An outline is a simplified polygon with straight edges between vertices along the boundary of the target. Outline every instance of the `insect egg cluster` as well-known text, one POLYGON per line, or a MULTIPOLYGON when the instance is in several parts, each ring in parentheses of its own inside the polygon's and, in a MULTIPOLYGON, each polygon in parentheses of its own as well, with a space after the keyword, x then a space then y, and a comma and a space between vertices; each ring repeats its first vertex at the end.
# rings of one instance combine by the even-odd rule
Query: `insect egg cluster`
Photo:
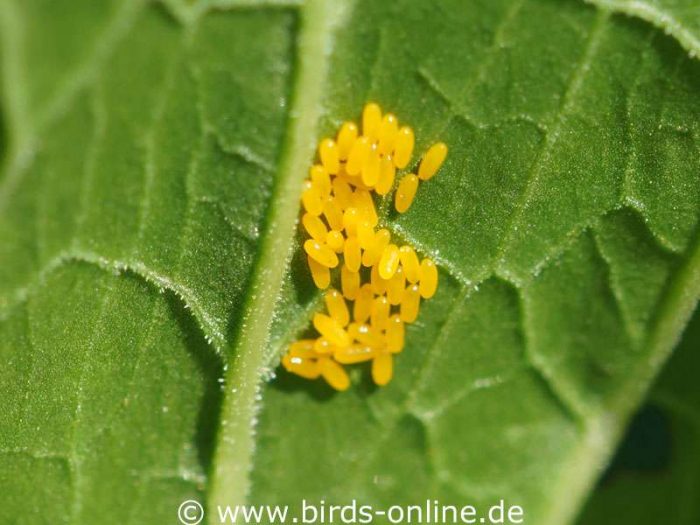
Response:
MULTIPOLYGON (((390 113, 383 114, 378 104, 370 103, 364 107, 362 118, 362 134, 355 123, 347 122, 342 125, 335 140, 328 138, 321 140, 318 147, 319 164, 312 166, 302 194, 303 215, 301 221, 308 238, 303 244, 312 278, 317 287, 326 291, 324 298, 326 313, 315 313, 312 324, 320 336, 293 342, 281 361, 287 371, 309 379, 323 378, 336 390, 346 390, 351 382, 344 366, 371 361, 371 376, 377 385, 386 385, 393 377, 393 356, 404 350, 405 324, 416 321, 421 299, 429 299, 436 293, 438 274, 436 264, 426 257, 421 261, 412 246, 392 244, 389 229, 380 228, 373 193, 385 198, 394 187, 397 171, 409 166, 414 148, 414 132, 409 126, 400 126, 397 117, 390 113), (340 272, 340 291, 330 287, 332 269, 340 272)), ((394 197, 395 208, 400 213, 406 212, 414 200, 420 181, 428 181, 439 170, 447 154, 446 144, 438 143, 430 147, 420 162, 417 172, 405 174, 399 180, 394 197)))

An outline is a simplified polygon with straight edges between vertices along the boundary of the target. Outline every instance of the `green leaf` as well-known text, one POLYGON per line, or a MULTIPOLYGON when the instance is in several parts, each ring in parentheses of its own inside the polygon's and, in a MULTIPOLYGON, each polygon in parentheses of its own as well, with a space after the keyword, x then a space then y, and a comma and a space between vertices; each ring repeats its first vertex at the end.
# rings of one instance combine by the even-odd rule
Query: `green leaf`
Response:
POLYGON ((697 57, 700 52, 700 6, 693 0, 586 0, 593 4, 645 20, 664 30, 678 40, 681 45, 685 47, 692 57, 697 57))
POLYGON ((385 507, 437 498, 446 503, 488 505, 500 499, 523 506, 528 521, 544 525, 569 523, 610 456, 629 418, 667 357, 700 294, 700 198, 698 141, 700 64, 688 55, 697 21, 688 10, 673 15, 685 32, 667 35, 655 25, 573 0, 344 2, 128 1, 7 1, 0 4, 3 139, 0 193, 0 399, 6 410, 0 412, 0 522, 34 523, 171 523, 182 499, 216 503, 360 502, 385 507), (450 145, 449 157, 439 176, 421 186, 412 210, 399 218, 382 202, 382 220, 400 242, 408 242, 440 263, 441 281, 437 296, 424 304, 388 388, 375 389, 362 368, 354 370, 352 391, 334 395, 326 386, 281 374, 267 383, 286 344, 307 329, 318 298, 306 271, 295 224, 300 189, 317 140, 357 114, 371 98, 415 128, 418 154, 438 139, 450 145))
POLYGON ((647 406, 637 418, 638 422, 626 438, 612 467, 587 504, 580 520, 581 525, 613 522, 623 525, 630 524, 641 525, 665 522, 682 525, 698 523, 700 508, 697 503, 697 485, 700 474, 698 459, 698 448, 700 444, 700 391, 697 380, 700 339, 700 309, 696 311, 679 345, 650 394, 647 406))

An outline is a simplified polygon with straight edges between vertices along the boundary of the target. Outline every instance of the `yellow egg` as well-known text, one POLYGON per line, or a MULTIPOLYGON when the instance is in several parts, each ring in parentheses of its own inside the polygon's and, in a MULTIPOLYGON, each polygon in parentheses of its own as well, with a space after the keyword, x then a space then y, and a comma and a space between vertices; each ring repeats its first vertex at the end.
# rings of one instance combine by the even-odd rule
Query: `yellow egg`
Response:
POLYGON ((405 213, 410 207, 415 197, 417 191, 419 179, 413 174, 405 175, 400 181, 395 196, 395 208, 400 213, 405 213))
POLYGON ((387 155, 382 157, 380 163, 379 177, 374 190, 381 196, 388 194, 393 186, 395 178, 396 168, 391 156, 387 155))
POLYGON ((422 180, 428 180, 433 177, 442 165, 447 155, 447 146, 441 142, 430 147, 420 164, 418 172, 418 177, 422 180))
POLYGON ((330 284, 330 270, 328 267, 321 264, 309 256, 307 256, 307 260, 314 283, 319 289, 323 289, 327 288, 330 284))
POLYGON ((381 353, 373 359, 371 373, 373 380, 378 386, 383 386, 389 383, 393 375, 393 357, 391 353, 381 353))
POLYGON ((410 323, 414 322, 416 319, 418 314, 420 303, 419 284, 411 284, 406 289, 400 307, 400 318, 403 322, 410 323))
POLYGON ((388 244, 384 249, 380 258, 378 266, 379 270, 379 274, 383 279, 387 280, 391 279, 397 270, 399 263, 399 248, 393 244, 388 244))
POLYGON ((338 133, 337 140, 339 159, 343 161, 347 160, 350 151, 358 135, 358 129, 356 124, 352 122, 345 122, 338 133))
POLYGON ((337 174, 340 166, 339 159, 339 154, 338 147, 334 140, 328 138, 321 141, 319 145, 319 156, 323 166, 327 171, 331 175, 337 174))
POLYGON ((360 287, 360 276, 359 272, 350 270, 346 263, 342 265, 341 272, 341 287, 344 297, 350 300, 355 300, 360 287))
POLYGON ((330 289, 325 293, 324 298, 327 310, 330 316, 335 320, 343 327, 349 324, 350 317, 349 311, 346 302, 342 294, 338 291, 334 289, 330 289))
POLYGON ((313 318, 313 325, 320 334, 333 344, 339 346, 345 346, 350 345, 351 341, 347 333, 336 319, 324 314, 316 313, 313 318))
POLYGON ((391 154, 394 148, 398 133, 398 120, 395 115, 388 113, 383 117, 379 127, 378 140, 379 140, 378 147, 379 152, 383 155, 391 154))
POLYGON ((421 262, 420 271, 420 284, 419 288, 421 297, 428 299, 434 296, 437 288, 438 280, 438 274, 436 264, 431 260, 426 258, 421 262))
POLYGON ((382 119, 382 114, 381 109, 377 103, 367 103, 363 109, 362 122, 362 134, 367 137, 369 137, 372 141, 376 141, 378 137, 380 124, 382 119))
POLYGON ((405 342, 405 329, 404 324, 399 315, 395 314, 389 318, 386 330, 387 348, 390 353, 398 353, 403 350, 405 342))
POLYGON ((409 126, 403 126, 398 132, 394 147, 393 160, 396 167, 400 169, 404 168, 409 164, 411 156, 413 152, 415 141, 414 132, 409 126))
POLYGON ((406 279, 411 283, 415 283, 419 281, 420 277, 420 264, 415 251, 412 247, 405 245, 400 248, 400 259, 402 267, 403 267, 406 279))
POLYGON ((353 310, 353 318, 356 323, 364 323, 369 318, 371 310, 373 298, 373 293, 370 284, 363 284, 360 288, 355 299, 353 310))
POLYGON ((302 223, 305 229, 311 238, 319 242, 325 242, 328 231, 322 220, 317 216, 312 215, 307 212, 302 216, 302 223))
POLYGON ((349 376, 342 366, 330 358, 324 358, 319 360, 319 364, 318 365, 320 373, 329 385, 336 390, 341 391, 347 390, 350 384, 349 376))

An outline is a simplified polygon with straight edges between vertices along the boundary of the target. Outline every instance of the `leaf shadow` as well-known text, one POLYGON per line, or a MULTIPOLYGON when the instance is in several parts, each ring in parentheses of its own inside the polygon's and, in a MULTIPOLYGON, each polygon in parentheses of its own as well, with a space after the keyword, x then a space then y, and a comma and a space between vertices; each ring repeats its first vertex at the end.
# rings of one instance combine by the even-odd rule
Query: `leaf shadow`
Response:
POLYGON ((305 305, 314 300, 318 292, 318 290, 313 283, 307 262, 307 258, 302 246, 303 237, 298 229, 296 236, 295 245, 293 249, 293 255, 290 264, 289 271, 292 288, 295 297, 295 301, 299 304, 305 305))
POLYGON ((607 469, 601 477, 598 485, 605 485, 610 483, 616 478, 624 474, 649 475, 659 475, 667 471, 671 464, 675 445, 670 417, 662 407, 649 403, 642 407, 633 418, 625 435, 607 469))
MULTIPOLYGON (((277 377, 270 385, 270 387, 280 392, 291 393, 299 393, 306 394, 310 400, 322 403, 332 401, 336 396, 348 394, 345 392, 338 392, 328 385, 322 377, 315 380, 309 380, 295 375, 287 371, 280 365, 278 369, 277 377)), ((348 371, 351 378, 351 384, 350 389, 354 389, 357 395, 363 398, 368 398, 375 394, 380 388, 372 381, 368 362, 363 364, 355 365, 348 371)))
POLYGON ((165 298, 169 312, 177 323, 184 337, 185 346, 189 354, 193 357, 205 379, 203 386, 204 390, 198 415, 197 426, 195 434, 195 444, 198 458, 204 472, 209 472, 213 458, 217 430, 223 395, 218 380, 223 374, 222 362, 207 342, 198 324, 191 311, 185 308, 181 300, 173 293, 167 293, 165 298))
POLYGON ((270 387, 280 392, 284 392, 288 394, 295 393, 301 393, 305 394, 312 400, 318 402, 328 402, 334 399, 337 394, 343 394, 332 389, 322 378, 314 380, 308 380, 290 373, 280 366, 277 378, 270 385, 270 387))

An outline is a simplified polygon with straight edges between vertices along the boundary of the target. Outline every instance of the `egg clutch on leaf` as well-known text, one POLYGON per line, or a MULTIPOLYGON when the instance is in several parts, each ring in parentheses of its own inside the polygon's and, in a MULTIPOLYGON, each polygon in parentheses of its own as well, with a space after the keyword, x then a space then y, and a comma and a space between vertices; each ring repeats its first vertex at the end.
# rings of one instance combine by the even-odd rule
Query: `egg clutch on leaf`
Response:
MULTIPOLYGON (((435 294, 438 282, 437 266, 428 257, 421 260, 411 246, 393 244, 388 228, 380 228, 373 193, 384 197, 394 188, 397 170, 405 169, 411 161, 415 140, 413 130, 407 126, 400 126, 397 117, 390 113, 383 114, 376 103, 365 105, 362 116, 362 134, 355 123, 347 122, 342 125, 335 140, 326 137, 318 145, 320 163, 311 167, 309 180, 304 181, 302 226, 309 238, 303 244, 313 281, 318 288, 325 290, 325 313, 315 313, 312 323, 319 336, 314 339, 304 339, 291 343, 281 362, 287 371, 308 379, 324 378, 330 386, 341 391, 349 388, 350 380, 344 366, 371 361, 371 375, 376 385, 386 385, 393 377, 393 357, 404 349, 405 324, 416 321, 421 299, 429 299, 435 294), (331 288, 331 272, 339 268, 341 291, 331 288)), ((404 214, 413 203, 420 181, 426 181, 433 177, 444 161, 448 149, 443 142, 429 147, 416 172, 400 176, 394 198, 395 209, 404 214)))

